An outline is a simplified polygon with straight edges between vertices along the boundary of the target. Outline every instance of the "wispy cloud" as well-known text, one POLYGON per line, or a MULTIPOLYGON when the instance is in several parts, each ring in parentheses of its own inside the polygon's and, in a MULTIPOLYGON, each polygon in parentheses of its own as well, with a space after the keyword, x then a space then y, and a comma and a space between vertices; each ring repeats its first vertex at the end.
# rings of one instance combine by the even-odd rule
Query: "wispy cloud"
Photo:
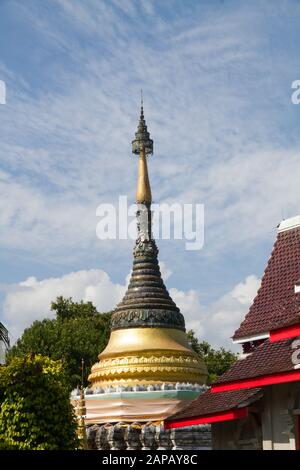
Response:
MULTIPOLYGON (((7 83, 7 105, 0 107, 1 122, 0 131, 1 172, 0 176, 1 248, 27 252, 33 258, 49 263, 55 258, 67 271, 70 261, 79 268, 98 257, 100 264, 125 257, 123 243, 99 243, 95 234, 96 222, 95 210, 100 202, 114 202, 120 193, 134 198, 136 161, 130 154, 130 142, 137 123, 139 88, 144 88, 146 116, 155 145, 155 154, 149 163, 155 201, 200 202, 206 204, 206 242, 201 256, 211 256, 212 271, 207 271, 207 284, 214 297, 214 263, 219 263, 219 274, 222 279, 229 268, 222 260, 223 255, 241 247, 250 256, 254 252, 253 243, 257 245, 274 237, 272 229, 282 217, 299 212, 299 146, 297 138, 297 110, 290 103, 290 84, 299 69, 299 60, 291 45, 298 33, 299 6, 292 1, 280 8, 280 19, 270 14, 273 6, 259 2, 227 2, 221 6, 176 1, 167 6, 161 2, 56 0, 51 3, 13 0, 9 6, 10 21, 17 22, 15 42, 26 62, 15 59, 13 50, 4 51, 0 72, 7 83)), ((169 263, 186 263, 186 253, 174 243, 163 247, 163 256, 169 263)), ((194 279, 200 278, 201 268, 195 253, 190 269, 194 279)), ((186 284, 187 274, 181 269, 175 281, 179 291, 186 284)), ((245 268, 236 267, 236 278, 244 279, 245 268)), ((130 251, 127 243, 126 257, 130 251)))
MULTIPOLYGON (((114 308, 124 295, 129 278, 129 275, 123 284, 114 283, 105 271, 98 269, 93 270, 83 270, 66 274, 62 277, 39 280, 32 276, 17 284, 4 286, 6 293, 3 305, 5 323, 9 329, 13 342, 19 337, 23 330, 35 320, 41 320, 45 318, 54 318, 54 314, 50 309, 51 301, 55 300, 57 296, 71 297, 77 301, 90 301, 102 312, 108 311, 114 308)), ((200 301, 198 293, 194 290, 185 291, 174 288, 170 288, 170 294, 185 316, 187 329, 193 329, 201 340, 206 340, 217 347, 222 345, 232 349, 230 337, 246 312, 261 282, 254 276, 248 276, 244 282, 238 284, 229 292, 208 306, 203 306, 200 301)), ((162 262, 162 273, 165 279, 171 275, 171 271, 162 262)))

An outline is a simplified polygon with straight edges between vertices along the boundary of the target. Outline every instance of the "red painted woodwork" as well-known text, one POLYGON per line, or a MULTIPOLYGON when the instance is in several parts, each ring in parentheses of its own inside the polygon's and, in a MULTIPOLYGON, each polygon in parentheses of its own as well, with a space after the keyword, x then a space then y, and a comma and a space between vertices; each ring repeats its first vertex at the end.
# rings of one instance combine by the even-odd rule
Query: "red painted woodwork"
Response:
POLYGON ((296 381, 300 381, 300 373, 299 369, 294 371, 286 372, 287 373, 270 374, 252 378, 247 379, 243 379, 225 383, 216 384, 212 385, 211 391, 214 393, 241 389, 246 388, 251 388, 265 386, 269 385, 282 383, 296 381))
POLYGON ((284 327, 271 331, 270 332, 270 342, 274 342, 294 337, 300 336, 300 324, 295 324, 295 325, 284 327))
POLYGON ((227 411, 209 414, 198 417, 189 418, 169 421, 165 421, 164 424, 165 429, 169 429, 190 426, 198 424, 207 424, 216 422, 232 420, 241 418, 246 417, 248 413, 248 409, 246 407, 242 408, 238 408, 227 411))

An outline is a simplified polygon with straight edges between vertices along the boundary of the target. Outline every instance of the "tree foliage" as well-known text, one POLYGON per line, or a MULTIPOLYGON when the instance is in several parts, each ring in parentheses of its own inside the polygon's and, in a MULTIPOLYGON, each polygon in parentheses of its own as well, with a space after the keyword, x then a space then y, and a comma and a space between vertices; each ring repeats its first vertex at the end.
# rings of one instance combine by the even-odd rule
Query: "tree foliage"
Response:
MULTIPOLYGON (((98 359, 98 355, 106 346, 109 336, 110 313, 100 314, 91 302, 75 302, 70 298, 58 297, 50 306, 57 316, 52 320, 35 321, 30 327, 26 329, 21 337, 7 355, 8 362, 14 357, 33 353, 48 356, 54 360, 62 360, 70 389, 76 387, 81 379, 81 358, 85 361, 84 379, 86 384, 91 367, 98 359)), ((236 359, 236 354, 223 348, 214 349, 205 341, 200 342, 195 336, 194 332, 190 330, 188 335, 191 346, 204 360, 208 369, 208 380, 209 384, 226 371, 236 359)))
POLYGON ((194 351, 203 359, 206 364, 208 370, 208 374, 207 383, 210 384, 213 382, 229 368, 231 364, 237 360, 237 355, 231 351, 227 350, 222 347, 216 350, 212 348, 208 342, 204 341, 200 342, 195 336, 194 330, 190 330, 187 334, 191 346, 194 351))
POLYGON ((55 360, 62 360, 70 389, 74 388, 80 383, 81 377, 81 360, 83 357, 85 363, 84 378, 85 384, 87 384, 87 377, 93 364, 98 361, 98 354, 103 350, 107 343, 109 335, 109 331, 110 313, 100 314, 91 302, 74 302, 71 298, 67 299, 59 297, 51 305, 52 310, 56 313, 56 318, 52 320, 48 319, 41 321, 35 321, 30 327, 26 329, 21 337, 8 353, 7 358, 8 363, 12 358, 32 353, 45 355, 55 360))
POLYGON ((69 392, 61 361, 54 361, 46 357, 32 354, 13 358, 9 364, 0 368, 0 448, 12 450, 69 450, 78 448, 78 441, 76 433, 77 424, 69 396, 69 392))

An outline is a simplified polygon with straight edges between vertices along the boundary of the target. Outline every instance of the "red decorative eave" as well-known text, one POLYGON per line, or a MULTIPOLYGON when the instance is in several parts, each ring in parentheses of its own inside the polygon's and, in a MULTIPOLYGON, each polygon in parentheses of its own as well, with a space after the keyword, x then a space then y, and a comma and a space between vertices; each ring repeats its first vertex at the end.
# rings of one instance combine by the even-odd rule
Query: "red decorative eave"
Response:
POLYGON ((214 423, 222 421, 227 421, 246 417, 248 413, 248 408, 239 408, 221 412, 204 415, 200 416, 196 416, 188 419, 181 419, 170 421, 164 422, 164 428, 167 429, 178 428, 195 425, 202 424, 207 424, 214 423))
POLYGON ((270 331, 270 341, 271 343, 289 338, 300 336, 300 324, 298 323, 293 325, 276 329, 272 331, 270 331))
POLYGON ((270 385, 296 381, 300 381, 300 371, 298 370, 283 373, 273 374, 264 375, 257 377, 246 379, 238 380, 230 382, 216 384, 212 385, 211 391, 214 393, 229 391, 238 390, 248 388, 260 387, 270 385))
POLYGON ((245 417, 247 415, 249 406, 262 398, 263 394, 261 389, 257 388, 256 389, 232 391, 233 392, 215 393, 211 393, 211 389, 210 389, 188 404, 186 408, 167 418, 164 423, 165 429, 178 428, 199 424, 206 424, 236 419, 245 417))

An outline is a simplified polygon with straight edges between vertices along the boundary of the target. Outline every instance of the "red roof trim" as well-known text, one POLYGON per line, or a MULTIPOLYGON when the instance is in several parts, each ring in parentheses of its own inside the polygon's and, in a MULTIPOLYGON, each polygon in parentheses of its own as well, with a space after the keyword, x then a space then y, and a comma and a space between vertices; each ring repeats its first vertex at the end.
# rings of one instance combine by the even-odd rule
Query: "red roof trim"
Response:
POLYGON ((270 341, 271 343, 285 339, 291 338, 293 337, 300 336, 300 325, 299 323, 291 326, 284 327, 276 329, 272 331, 270 331, 270 341))
POLYGON ((251 388, 265 386, 269 385, 289 382, 296 381, 300 380, 300 371, 296 370, 283 373, 271 374, 264 375, 257 377, 247 379, 243 379, 225 383, 216 384, 212 385, 211 389, 212 393, 216 393, 220 392, 229 391, 247 388, 251 388))
POLYGON ((200 424, 206 424, 237 419, 245 417, 248 415, 248 407, 238 408, 226 411, 208 414, 197 417, 191 418, 184 418, 176 420, 168 421, 164 421, 164 428, 167 429, 178 428, 190 426, 200 424))

